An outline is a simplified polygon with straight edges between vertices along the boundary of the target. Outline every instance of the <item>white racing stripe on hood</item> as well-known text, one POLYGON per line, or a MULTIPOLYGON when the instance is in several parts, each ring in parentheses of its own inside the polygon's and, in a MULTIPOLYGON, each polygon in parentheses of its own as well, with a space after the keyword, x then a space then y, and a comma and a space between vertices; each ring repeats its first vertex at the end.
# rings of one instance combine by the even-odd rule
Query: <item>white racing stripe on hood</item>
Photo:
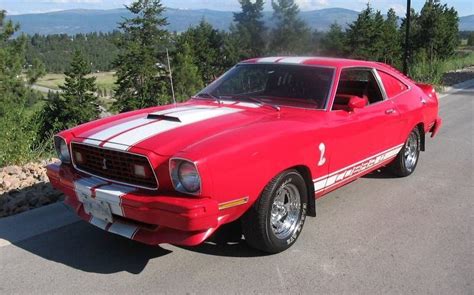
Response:
POLYGON ((89 135, 90 139, 88 139, 84 140, 84 143, 95 145, 99 145, 102 141, 113 136, 114 135, 147 123, 150 120, 146 118, 139 118, 133 120, 115 125, 109 128, 107 128, 94 134, 90 136, 89 135))
POLYGON ((224 107, 196 107, 193 109, 179 111, 172 114, 172 116, 178 118, 181 122, 161 120, 154 123, 139 127, 119 135, 103 145, 104 147, 122 150, 127 150, 129 147, 149 138, 168 131, 194 123, 213 118, 241 111, 242 110, 224 107))
MULTIPOLYGON (((100 145, 103 141, 126 131, 140 126, 146 124, 151 121, 145 117, 140 117, 142 118, 135 119, 115 125, 100 131, 94 134, 90 135, 88 139, 84 140, 84 143, 95 145, 100 145)), ((153 114, 162 115, 172 114, 178 112, 196 109, 198 107, 188 106, 183 107, 178 107, 164 110, 153 113, 153 114)))

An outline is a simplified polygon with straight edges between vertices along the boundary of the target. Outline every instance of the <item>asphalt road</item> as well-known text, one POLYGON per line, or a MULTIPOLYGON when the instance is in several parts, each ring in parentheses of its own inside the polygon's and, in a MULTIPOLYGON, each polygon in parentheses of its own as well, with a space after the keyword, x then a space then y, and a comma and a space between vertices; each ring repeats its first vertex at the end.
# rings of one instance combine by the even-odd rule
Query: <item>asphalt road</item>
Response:
POLYGON ((50 293, 225 293, 322 293, 379 294, 383 293, 474 294, 474 208, 473 147, 474 87, 441 98, 441 109, 444 125, 437 138, 427 140, 427 152, 423 153, 415 174, 402 180, 383 173, 377 173, 354 182, 317 201, 318 217, 308 219, 302 234, 296 244, 286 252, 275 255, 265 256, 247 247, 244 242, 225 246, 207 244, 192 248, 182 248, 170 245, 155 247, 145 246, 105 232, 83 222, 77 222, 0 248, 0 294, 23 293, 27 294, 50 293))

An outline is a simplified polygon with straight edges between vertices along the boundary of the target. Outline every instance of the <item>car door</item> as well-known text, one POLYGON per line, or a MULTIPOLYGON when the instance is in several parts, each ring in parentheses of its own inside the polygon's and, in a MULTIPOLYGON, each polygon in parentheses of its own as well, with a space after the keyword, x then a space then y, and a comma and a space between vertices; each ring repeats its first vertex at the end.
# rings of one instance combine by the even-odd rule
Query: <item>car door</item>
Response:
POLYGON ((341 102, 337 98, 355 96, 366 99, 368 104, 364 107, 352 110, 348 108, 332 108, 328 115, 329 132, 330 136, 326 145, 326 151, 329 158, 329 173, 324 186, 325 191, 331 190, 351 180, 378 165, 387 161, 390 157, 394 157, 398 151, 399 140, 398 129, 399 113, 391 100, 386 99, 386 95, 375 70, 370 68, 346 68, 341 71, 335 98, 332 104, 341 107, 341 102))

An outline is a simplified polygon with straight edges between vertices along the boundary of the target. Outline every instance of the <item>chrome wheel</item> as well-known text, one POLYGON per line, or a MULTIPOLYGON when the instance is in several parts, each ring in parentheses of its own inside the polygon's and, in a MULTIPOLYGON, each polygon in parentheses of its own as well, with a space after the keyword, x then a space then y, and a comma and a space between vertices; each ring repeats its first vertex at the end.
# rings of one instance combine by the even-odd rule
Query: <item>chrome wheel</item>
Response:
POLYGON ((413 170, 416 165, 417 160, 418 156, 418 149, 419 141, 416 133, 412 132, 407 140, 405 144, 404 155, 404 163, 407 170, 411 172, 413 170))
POLYGON ((292 235, 298 223, 301 212, 301 199, 299 190, 293 183, 286 183, 279 188, 273 201, 271 208, 271 226, 273 232, 278 239, 285 239, 292 235))

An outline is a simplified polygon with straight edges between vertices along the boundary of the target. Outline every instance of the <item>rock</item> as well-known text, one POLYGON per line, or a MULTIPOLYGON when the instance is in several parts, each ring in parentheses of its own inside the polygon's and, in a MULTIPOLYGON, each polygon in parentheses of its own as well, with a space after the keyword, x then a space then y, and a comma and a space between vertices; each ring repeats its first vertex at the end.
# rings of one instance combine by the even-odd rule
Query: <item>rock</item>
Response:
POLYGON ((21 173, 21 167, 17 166, 6 166, 8 167, 4 167, 3 170, 5 172, 8 174, 13 175, 21 173))
POLYGON ((27 174, 25 172, 21 172, 18 176, 20 180, 25 180, 27 178, 27 174))
POLYGON ((22 183, 22 185, 23 187, 28 186, 34 185, 37 182, 36 179, 31 176, 28 176, 22 183))

